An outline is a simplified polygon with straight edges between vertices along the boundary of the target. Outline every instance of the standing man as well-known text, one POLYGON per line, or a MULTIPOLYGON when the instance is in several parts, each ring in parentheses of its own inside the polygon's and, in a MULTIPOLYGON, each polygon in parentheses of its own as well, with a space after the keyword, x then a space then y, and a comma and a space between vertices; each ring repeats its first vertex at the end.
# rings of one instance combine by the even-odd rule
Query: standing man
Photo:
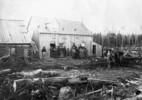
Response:
POLYGON ((42 49, 42 59, 46 58, 45 57, 46 51, 45 45, 42 49))
POLYGON ((108 69, 110 69, 111 68, 112 56, 111 52, 112 51, 108 50, 107 57, 108 69))
POLYGON ((75 44, 73 44, 71 51, 72 58, 75 59, 76 57, 76 50, 77 46, 76 48, 75 44))

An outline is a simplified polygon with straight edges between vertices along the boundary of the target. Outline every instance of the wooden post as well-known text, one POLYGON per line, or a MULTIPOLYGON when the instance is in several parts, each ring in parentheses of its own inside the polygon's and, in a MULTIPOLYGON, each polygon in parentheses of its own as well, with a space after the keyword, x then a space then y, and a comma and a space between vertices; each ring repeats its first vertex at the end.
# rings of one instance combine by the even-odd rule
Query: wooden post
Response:
POLYGON ((103 38, 103 34, 102 36, 102 58, 104 56, 103 53, 103 41, 104 43, 103 38))

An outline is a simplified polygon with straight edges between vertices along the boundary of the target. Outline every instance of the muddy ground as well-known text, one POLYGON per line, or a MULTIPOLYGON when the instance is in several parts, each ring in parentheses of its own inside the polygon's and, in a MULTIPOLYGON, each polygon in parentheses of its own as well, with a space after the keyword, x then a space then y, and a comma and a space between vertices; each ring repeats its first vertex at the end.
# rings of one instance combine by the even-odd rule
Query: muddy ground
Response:
POLYGON ((120 78, 127 77, 133 74, 142 74, 142 68, 133 65, 129 67, 123 66, 111 66, 113 67, 109 69, 108 70, 106 61, 101 59, 101 61, 98 60, 97 62, 89 59, 69 59, 66 58, 62 59, 52 59, 44 60, 37 62, 33 62, 30 68, 26 69, 28 68, 23 69, 26 70, 39 69, 59 71, 63 77, 66 76, 75 76, 73 77, 80 75, 89 75, 87 76, 92 77, 98 79, 115 80, 116 78, 120 78))
MULTIPOLYGON (((11 69, 10 72, 4 72, 0 73, 1 78, 0 95, 1 99, 0 100, 50 100, 83 100, 137 100, 140 98, 136 96, 139 96, 141 93, 141 90, 137 87, 141 86, 142 80, 141 81, 142 74, 142 70, 140 66, 131 65, 130 67, 121 66, 114 66, 110 69, 107 69, 107 64, 105 60, 100 58, 98 59, 95 58, 91 59, 81 59, 61 58, 63 59, 58 59, 38 60, 30 62, 26 62, 26 63, 20 60, 10 61, 10 60, 5 63, 1 63, 1 72, 5 69, 11 69), (42 80, 46 81, 50 81, 46 87, 41 87, 40 88, 39 83, 36 89, 23 88, 24 85, 28 83, 27 79, 33 80, 32 81, 32 83, 35 83, 34 78, 42 79, 42 80), (69 96, 68 98, 64 99, 59 98, 59 94, 65 95, 61 93, 60 93, 61 88, 65 87, 68 86, 72 89, 75 94, 71 97, 69 96), (19 81, 20 80, 23 79, 20 84, 23 83, 23 80, 27 82, 23 85, 18 87, 18 82, 15 86, 19 88, 15 90, 14 89, 14 82, 18 80, 19 81), (48 91, 44 88, 49 88, 49 85, 56 88, 57 90, 53 92, 52 92, 49 97, 49 92, 53 91, 53 89, 50 90, 52 91, 48 91), (21 94, 26 92, 28 90, 29 96, 30 94, 29 99, 24 99, 24 97, 22 98, 21 94), (41 96, 40 92, 36 93, 35 91, 39 90, 43 92, 43 89, 46 94, 46 96, 41 97, 41 96), (33 72, 29 75, 21 74, 21 72, 33 72), (56 79, 59 78, 63 78, 59 81, 63 81, 61 82, 57 81, 57 80, 53 82, 54 78, 56 79), (50 72, 54 72, 50 75, 47 75, 47 71, 50 72), (46 74, 41 74, 42 71, 46 72, 46 74), (96 91, 100 89, 102 90, 97 92, 96 91), (66 79, 69 81, 64 81, 64 79, 66 79), (138 90, 140 93, 136 94, 138 90), (52 78, 52 82, 49 78, 52 78), (55 84, 49 84, 49 83, 51 83, 55 83, 55 84), (34 91, 35 95, 32 95, 34 91), (111 92, 106 92, 106 91, 110 91, 111 92), (11 64, 16 63, 13 65, 11 64), (7 90, 4 92, 2 91, 7 90), (10 65, 7 64, 9 63, 10 65), (59 84, 61 85, 56 85, 59 84)), ((29 86, 32 84, 28 85, 29 86)), ((67 94, 70 95, 72 94, 67 94)))

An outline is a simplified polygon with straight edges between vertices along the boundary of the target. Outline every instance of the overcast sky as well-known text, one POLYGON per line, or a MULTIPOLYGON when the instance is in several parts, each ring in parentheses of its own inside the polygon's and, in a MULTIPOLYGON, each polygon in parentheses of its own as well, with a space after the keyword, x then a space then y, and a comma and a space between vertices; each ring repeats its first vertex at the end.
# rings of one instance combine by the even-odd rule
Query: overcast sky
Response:
POLYGON ((35 16, 46 17, 63 19, 72 20, 83 21, 83 22, 91 31, 96 32, 114 31, 118 32, 131 33, 142 33, 142 0, 0 0, 0 18, 21 19, 26 19, 26 20, 31 16, 35 16))

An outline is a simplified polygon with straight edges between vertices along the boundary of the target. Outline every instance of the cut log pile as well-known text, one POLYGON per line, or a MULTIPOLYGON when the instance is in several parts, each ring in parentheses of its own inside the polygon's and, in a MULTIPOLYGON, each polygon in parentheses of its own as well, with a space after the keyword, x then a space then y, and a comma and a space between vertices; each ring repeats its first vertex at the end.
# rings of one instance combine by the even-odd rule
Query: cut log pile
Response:
POLYGON ((74 77, 62 77, 60 74, 62 73, 59 71, 50 71, 39 69, 31 71, 25 72, 25 71, 13 73, 11 69, 6 69, 4 70, 0 70, 0 100, 95 100, 99 98, 101 100, 118 100, 118 98, 121 100, 125 100, 128 98, 142 98, 142 78, 141 76, 137 74, 133 74, 132 76, 124 78, 117 78, 116 80, 110 81, 111 80, 97 79, 93 78, 86 75, 81 75, 74 77))

